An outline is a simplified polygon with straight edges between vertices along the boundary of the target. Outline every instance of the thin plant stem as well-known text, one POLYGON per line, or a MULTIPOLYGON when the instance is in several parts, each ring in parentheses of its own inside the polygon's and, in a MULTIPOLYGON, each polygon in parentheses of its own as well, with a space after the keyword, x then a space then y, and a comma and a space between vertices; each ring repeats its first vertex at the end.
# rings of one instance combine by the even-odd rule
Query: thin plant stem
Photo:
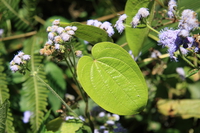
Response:
POLYGON ((179 52, 182 59, 188 63, 191 67, 196 68, 196 66, 189 61, 189 60, 185 58, 180 49, 179 47, 179 52))
POLYGON ((68 58, 68 60, 67 59, 65 56, 65 60, 70 69, 70 71, 71 71, 73 75, 73 79, 77 86, 78 86, 79 90, 81 93, 81 95, 86 105, 85 112, 85 114, 89 121, 90 126, 93 132, 94 130, 94 126, 92 120, 90 118, 90 114, 88 108, 88 99, 87 94, 86 96, 82 88, 77 79, 77 77, 76 72, 71 69, 70 66, 70 65, 74 67, 74 70, 76 70, 75 58, 73 46, 70 45, 70 49, 72 50, 72 55, 73 61, 71 60, 70 55, 71 54, 67 53, 66 54, 68 58), (69 63, 68 61, 69 60, 69 63))
POLYGON ((158 34, 160 34, 158 31, 153 28, 147 23, 147 27, 151 30, 158 34))
POLYGON ((62 102, 66 107, 69 111, 73 113, 75 117, 79 118, 77 114, 68 106, 65 102, 53 89, 54 88, 50 88, 52 87, 50 86, 42 79, 37 75, 37 72, 34 72, 33 75, 34 76, 44 84, 45 84, 48 89, 62 102))
MULTIPOLYGON (((77 80, 76 74, 75 73, 70 66, 72 65, 68 63, 71 61, 68 61, 66 57, 64 57, 64 59, 69 67, 70 71, 73 75, 73 79, 75 83, 78 87, 80 92, 81 92, 81 96, 85 102, 85 97, 80 85, 78 81, 77 80)), ((67 55, 69 56, 68 53, 67 55)), ((69 57, 68 59, 70 60, 69 57)))

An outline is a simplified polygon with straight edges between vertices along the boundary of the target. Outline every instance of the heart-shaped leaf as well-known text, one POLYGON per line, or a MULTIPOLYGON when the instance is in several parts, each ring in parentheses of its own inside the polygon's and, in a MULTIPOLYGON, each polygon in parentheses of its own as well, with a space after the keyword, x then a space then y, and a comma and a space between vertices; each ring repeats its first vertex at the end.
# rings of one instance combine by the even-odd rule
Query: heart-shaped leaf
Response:
POLYGON ((147 87, 143 76, 138 66, 129 54, 124 49, 117 45, 113 43, 107 42, 97 43, 92 49, 93 58, 88 56, 84 56, 79 60, 77 68, 78 79, 86 92, 97 104, 106 110, 116 114, 123 115, 132 115, 137 113, 143 110, 147 102, 147 87))

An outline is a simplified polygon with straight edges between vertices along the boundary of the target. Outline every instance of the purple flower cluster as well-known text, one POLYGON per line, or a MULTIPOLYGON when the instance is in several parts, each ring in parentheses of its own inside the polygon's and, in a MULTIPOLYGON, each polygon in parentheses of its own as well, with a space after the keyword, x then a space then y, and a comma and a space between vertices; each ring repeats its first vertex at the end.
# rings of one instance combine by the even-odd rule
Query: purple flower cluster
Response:
MULTIPOLYGON (((170 54, 170 58, 176 60, 177 62, 177 57, 174 56, 174 52, 176 52, 179 48, 183 55, 185 55, 189 52, 188 49, 192 50, 195 52, 199 51, 199 47, 198 49, 197 44, 194 39, 194 38, 190 36, 190 32, 195 29, 198 28, 199 24, 198 23, 197 14, 193 11, 189 9, 185 9, 187 10, 183 10, 181 18, 179 22, 178 29, 177 30, 171 29, 166 28, 160 32, 159 37, 158 45, 162 45, 164 47, 168 47, 168 53, 170 54)), ((171 6, 173 2, 172 1, 171 6)))
POLYGON ((185 48, 191 48, 191 50, 194 45, 195 47, 194 39, 192 37, 188 37, 182 38, 184 37, 179 36, 179 33, 182 31, 179 29, 175 30, 166 28, 160 32, 159 37, 158 45, 162 45, 163 47, 167 47, 168 49, 168 53, 170 54, 170 58, 176 61, 177 61, 177 57, 173 54, 180 48, 181 53, 184 55, 186 55, 188 52, 189 51, 185 48))
POLYGON ((103 23, 97 20, 88 20, 87 23, 87 25, 91 25, 97 27, 98 27, 106 31, 107 32, 109 37, 110 37, 114 34, 114 30, 111 23, 107 22, 108 21, 103 22, 103 23))
POLYGON ((10 63, 10 67, 11 71, 16 72, 17 71, 21 71, 25 68, 24 67, 30 59, 30 55, 25 55, 24 52, 20 51, 20 53, 19 51, 17 55, 15 55, 15 56, 11 62, 10 63))

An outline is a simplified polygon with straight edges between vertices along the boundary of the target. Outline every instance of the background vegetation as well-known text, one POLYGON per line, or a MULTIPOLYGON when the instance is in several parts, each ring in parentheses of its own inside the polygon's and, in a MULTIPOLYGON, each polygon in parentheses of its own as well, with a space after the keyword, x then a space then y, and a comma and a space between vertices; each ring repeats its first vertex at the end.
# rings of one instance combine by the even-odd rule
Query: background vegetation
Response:
MULTIPOLYGON (((47 40, 46 28, 51 24, 53 19, 59 19, 63 22, 79 22, 84 23, 89 19, 97 19, 100 21, 109 21, 114 25, 118 18, 118 15, 123 13, 125 9, 126 0, 35 0, 0 0, 0 28, 5 31, 1 34, 0 43, 0 100, 1 108, 6 109, 9 105, 6 124, 6 131, 9 133, 16 132, 20 133, 37 132, 46 132, 46 124, 50 121, 64 114, 56 110, 63 109, 60 101, 52 94, 47 90, 46 86, 27 74, 23 75, 10 72, 9 63, 17 52, 22 50, 27 54, 31 55, 31 70, 37 71, 39 76, 47 82, 63 99, 69 103, 80 108, 75 111, 84 117, 84 103, 79 95, 76 84, 72 81, 72 74, 66 64, 62 62, 58 62, 59 57, 57 59, 40 55, 39 51, 43 46, 47 40), (23 123, 24 112, 30 110, 36 114, 30 123, 23 123), (74 96, 75 100, 70 101, 65 94, 70 94, 74 96)), ((192 69, 180 58, 178 62, 170 61, 169 57, 165 56, 166 50, 156 44, 158 43, 149 37, 145 39, 141 54, 137 61, 138 64, 143 73, 148 86, 149 95, 148 104, 144 111, 139 114, 130 116, 120 116, 120 120, 116 123, 120 123, 123 128, 123 132, 164 133, 196 133, 200 132, 200 99, 200 91, 199 72, 190 77, 186 78, 187 72, 192 69), (151 53, 156 50, 160 51, 162 54, 161 58, 151 59, 151 53), (180 66, 184 69, 185 75, 179 75, 175 70, 180 66)), ((155 0, 157 4, 152 23, 152 26, 159 31, 165 27, 177 27, 178 20, 169 19, 166 14, 168 0, 155 0)), ((107 118, 103 119, 98 116, 99 112, 105 111, 100 108, 91 100, 89 103, 89 109, 92 115, 92 120, 97 129, 106 122, 107 118)), ((191 9, 200 14, 200 2, 197 0, 190 1, 186 0, 179 0, 177 10, 181 12, 184 9, 191 9)), ((114 42, 121 46, 128 51, 129 47, 127 46, 125 33, 120 34, 116 32, 113 37, 114 42)), ((85 55, 90 53, 92 45, 85 45, 83 39, 75 42, 75 49, 82 50, 85 55)), ((199 64, 198 58, 190 55, 187 57, 192 60, 194 64, 199 64)), ((4 121, 5 112, 0 112, 0 119, 4 121)), ((199 33, 199 29, 194 32, 199 33)), ((150 33, 157 36, 155 33, 151 32, 150 33)))

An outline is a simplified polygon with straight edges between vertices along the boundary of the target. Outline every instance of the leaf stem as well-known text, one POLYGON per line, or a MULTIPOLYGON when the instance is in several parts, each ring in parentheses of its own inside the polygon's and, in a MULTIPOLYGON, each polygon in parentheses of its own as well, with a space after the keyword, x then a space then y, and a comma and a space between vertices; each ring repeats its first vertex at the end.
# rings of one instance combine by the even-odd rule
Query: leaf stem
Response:
POLYGON ((50 88, 52 87, 50 86, 42 79, 37 75, 37 72, 33 72, 33 76, 34 76, 39 80, 46 85, 46 86, 58 99, 65 105, 67 109, 75 115, 75 117, 79 118, 77 114, 68 106, 65 102, 53 89, 54 88, 50 88))
POLYGON ((179 52, 182 59, 190 65, 191 67, 196 68, 198 68, 193 64, 186 58, 185 57, 182 53, 179 47, 179 52))
POLYGON ((147 23, 148 24, 146 24, 148 28, 158 34, 160 34, 160 32, 159 32, 153 28, 147 23))

